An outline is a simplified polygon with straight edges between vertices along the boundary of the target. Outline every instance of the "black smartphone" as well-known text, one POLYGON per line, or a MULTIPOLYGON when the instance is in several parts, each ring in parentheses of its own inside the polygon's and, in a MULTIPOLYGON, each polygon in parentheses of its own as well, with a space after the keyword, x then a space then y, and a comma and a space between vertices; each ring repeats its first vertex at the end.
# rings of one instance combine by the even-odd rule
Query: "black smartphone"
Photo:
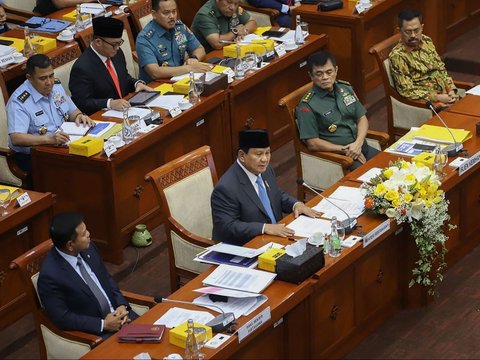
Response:
POLYGON ((222 59, 223 58, 217 57, 213 57, 211 58, 206 60, 206 62, 211 64, 215 64, 219 63, 222 59))
POLYGON ((9 40, 0 39, 0 45, 6 45, 6 46, 10 45, 14 43, 13 41, 9 40))

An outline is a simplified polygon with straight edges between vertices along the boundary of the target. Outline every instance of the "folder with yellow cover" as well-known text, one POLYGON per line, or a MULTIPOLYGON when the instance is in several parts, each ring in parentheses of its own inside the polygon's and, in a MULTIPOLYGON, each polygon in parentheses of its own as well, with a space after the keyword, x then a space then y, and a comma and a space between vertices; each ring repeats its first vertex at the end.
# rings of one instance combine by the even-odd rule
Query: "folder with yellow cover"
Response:
MULTIPOLYGON (((415 132, 415 138, 417 139, 430 141, 435 142, 450 144, 454 143, 452 136, 448 130, 448 129, 442 126, 438 126, 423 124, 419 130, 415 132)), ((463 129, 455 129, 451 128, 450 130, 452 133, 457 143, 462 143, 471 138, 472 136, 471 132, 463 129)))
MULTIPOLYGON (((16 187, 8 186, 4 185, 0 185, 0 190, 8 190, 10 193, 11 194, 7 196, 11 196, 11 200, 14 200, 24 192, 23 189, 16 187)), ((6 191, 5 194, 7 194, 6 191)))

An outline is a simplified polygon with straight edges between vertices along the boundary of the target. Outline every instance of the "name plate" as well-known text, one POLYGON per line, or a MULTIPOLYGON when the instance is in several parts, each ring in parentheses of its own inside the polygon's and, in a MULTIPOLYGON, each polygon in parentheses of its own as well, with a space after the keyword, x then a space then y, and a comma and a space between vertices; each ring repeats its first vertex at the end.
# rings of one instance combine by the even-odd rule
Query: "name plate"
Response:
POLYGON ((18 197, 17 198, 17 202, 20 207, 22 207, 26 205, 31 202, 31 198, 30 198, 28 193, 26 192, 23 193, 23 194, 18 197))
POLYGON ((480 162, 480 151, 479 151, 471 157, 466 160, 468 161, 464 161, 459 167, 459 176, 461 176, 470 169, 472 168, 480 162))
POLYGON ((13 55, 5 55, 7 56, 0 57, 0 67, 6 67, 6 66, 15 62, 13 55))
POLYGON ((379 237, 390 229, 390 219, 386 219, 383 223, 379 225, 366 235, 364 236, 363 245, 364 249, 366 247, 379 237))
POLYGON ((172 118, 178 115, 182 112, 179 106, 175 106, 171 108, 170 107, 169 112, 172 118))
POLYGON ((107 157, 110 158, 111 154, 113 154, 117 149, 114 143, 110 141, 105 141, 104 146, 104 151, 107 157))
POLYGON ((271 319, 271 314, 270 307, 267 308, 250 320, 245 325, 238 329, 238 335, 239 343, 241 343, 245 338, 251 334, 265 323, 271 319))
POLYGON ((275 51, 278 56, 279 57, 280 57, 286 54, 285 46, 282 44, 284 43, 280 44, 276 46, 275 47, 275 51))

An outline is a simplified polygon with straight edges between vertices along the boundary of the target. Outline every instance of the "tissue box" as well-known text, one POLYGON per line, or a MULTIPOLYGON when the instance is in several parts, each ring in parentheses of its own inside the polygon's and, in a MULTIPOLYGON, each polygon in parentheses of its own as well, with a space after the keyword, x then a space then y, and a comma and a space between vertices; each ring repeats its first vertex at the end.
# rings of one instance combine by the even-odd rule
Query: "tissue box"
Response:
POLYGON ((190 82, 189 78, 184 78, 174 83, 173 84, 173 90, 175 93, 184 94, 188 94, 189 90, 189 86, 190 82))
MULTIPOLYGON (((185 322, 172 329, 169 332, 169 340, 170 344, 181 347, 181 348, 185 348, 186 344, 187 332, 187 322, 185 322)), ((202 324, 194 323, 194 327, 198 328, 199 327, 205 328, 207 336, 207 341, 212 338, 212 331, 211 327, 202 324)))
MULTIPOLYGON (((74 23, 76 22, 76 17, 77 13, 76 9, 75 9, 70 12, 65 14, 62 16, 63 20, 68 21, 74 23)), ((88 14, 83 14, 82 16, 82 20, 84 21, 89 19, 90 15, 88 14)))
MULTIPOLYGON (((248 44, 231 44, 224 47, 223 48, 223 55, 224 57, 237 58, 237 46, 240 46, 240 55, 241 57, 245 57, 247 52, 251 52, 255 50, 253 46, 248 44)), ((255 45, 259 47, 261 45, 255 45)))
POLYGON ((201 95, 204 96, 208 96, 214 93, 219 90, 223 90, 227 88, 228 86, 228 76, 225 74, 221 74, 207 81, 205 81, 205 76, 201 77, 204 82, 204 89, 201 95))
POLYGON ((277 259, 278 259, 284 255, 285 255, 286 251, 283 249, 274 248, 270 248, 258 257, 258 269, 259 269, 271 272, 275 272, 276 263, 277 259))
POLYGON ((55 49, 56 47, 56 40, 53 38, 49 38, 40 36, 36 36, 32 38, 32 44, 38 48, 36 49, 37 53, 39 53, 44 54, 51 50, 55 49))
POLYGON ((412 159, 415 163, 422 164, 432 169, 434 160, 435 158, 435 154, 427 152, 423 152, 412 158, 412 159))
POLYGON ((103 150, 104 140, 101 138, 93 137, 89 136, 85 136, 69 143, 69 153, 72 154, 84 156, 88 157, 98 153, 103 150))
POLYGON ((256 48, 254 49, 260 48, 260 55, 264 54, 266 49, 268 51, 266 52, 274 51, 274 48, 275 44, 274 40, 268 39, 255 39, 251 41, 253 46, 256 48))
POLYGON ((277 279, 293 283, 300 283, 322 268, 324 265, 324 259, 323 248, 312 246, 307 244, 305 252, 301 255, 294 258, 286 254, 278 259, 276 262, 276 267, 277 279))

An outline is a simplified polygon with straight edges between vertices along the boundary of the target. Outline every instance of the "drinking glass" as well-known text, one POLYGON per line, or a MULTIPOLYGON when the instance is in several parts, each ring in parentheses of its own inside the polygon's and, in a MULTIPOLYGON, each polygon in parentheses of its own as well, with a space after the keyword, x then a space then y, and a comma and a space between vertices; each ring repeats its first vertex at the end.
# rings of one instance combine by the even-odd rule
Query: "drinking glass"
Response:
POLYGON ((11 201, 11 197, 12 193, 7 189, 0 189, 0 205, 3 209, 1 216, 4 216, 10 213, 7 209, 11 201))
POLYGON ((342 225, 340 221, 337 220, 337 233, 339 238, 342 243, 345 238, 345 229, 342 225))
POLYGON ((257 60, 256 53, 254 52, 247 52, 245 57, 246 63, 248 66, 248 70, 246 71, 253 72, 254 72, 256 68, 257 64, 257 60))
POLYGON ((201 102, 201 98, 200 97, 202 93, 204 90, 204 84, 203 80, 199 79, 195 79, 197 80, 194 80, 194 84, 195 90, 198 96, 198 102, 201 102))
POLYGON ((446 174, 444 170, 445 168, 448 164, 448 152, 444 149, 446 148, 441 148, 439 151, 440 159, 442 167, 441 175, 442 179, 446 174))
POLYGON ((306 22, 301 22, 300 25, 301 29, 305 39, 308 37, 309 33, 309 24, 306 22))
POLYGON ((201 352, 201 350, 207 341, 207 333, 205 328, 199 327, 195 327, 194 330, 199 352, 198 356, 199 360, 201 360, 205 359, 205 353, 201 352))

